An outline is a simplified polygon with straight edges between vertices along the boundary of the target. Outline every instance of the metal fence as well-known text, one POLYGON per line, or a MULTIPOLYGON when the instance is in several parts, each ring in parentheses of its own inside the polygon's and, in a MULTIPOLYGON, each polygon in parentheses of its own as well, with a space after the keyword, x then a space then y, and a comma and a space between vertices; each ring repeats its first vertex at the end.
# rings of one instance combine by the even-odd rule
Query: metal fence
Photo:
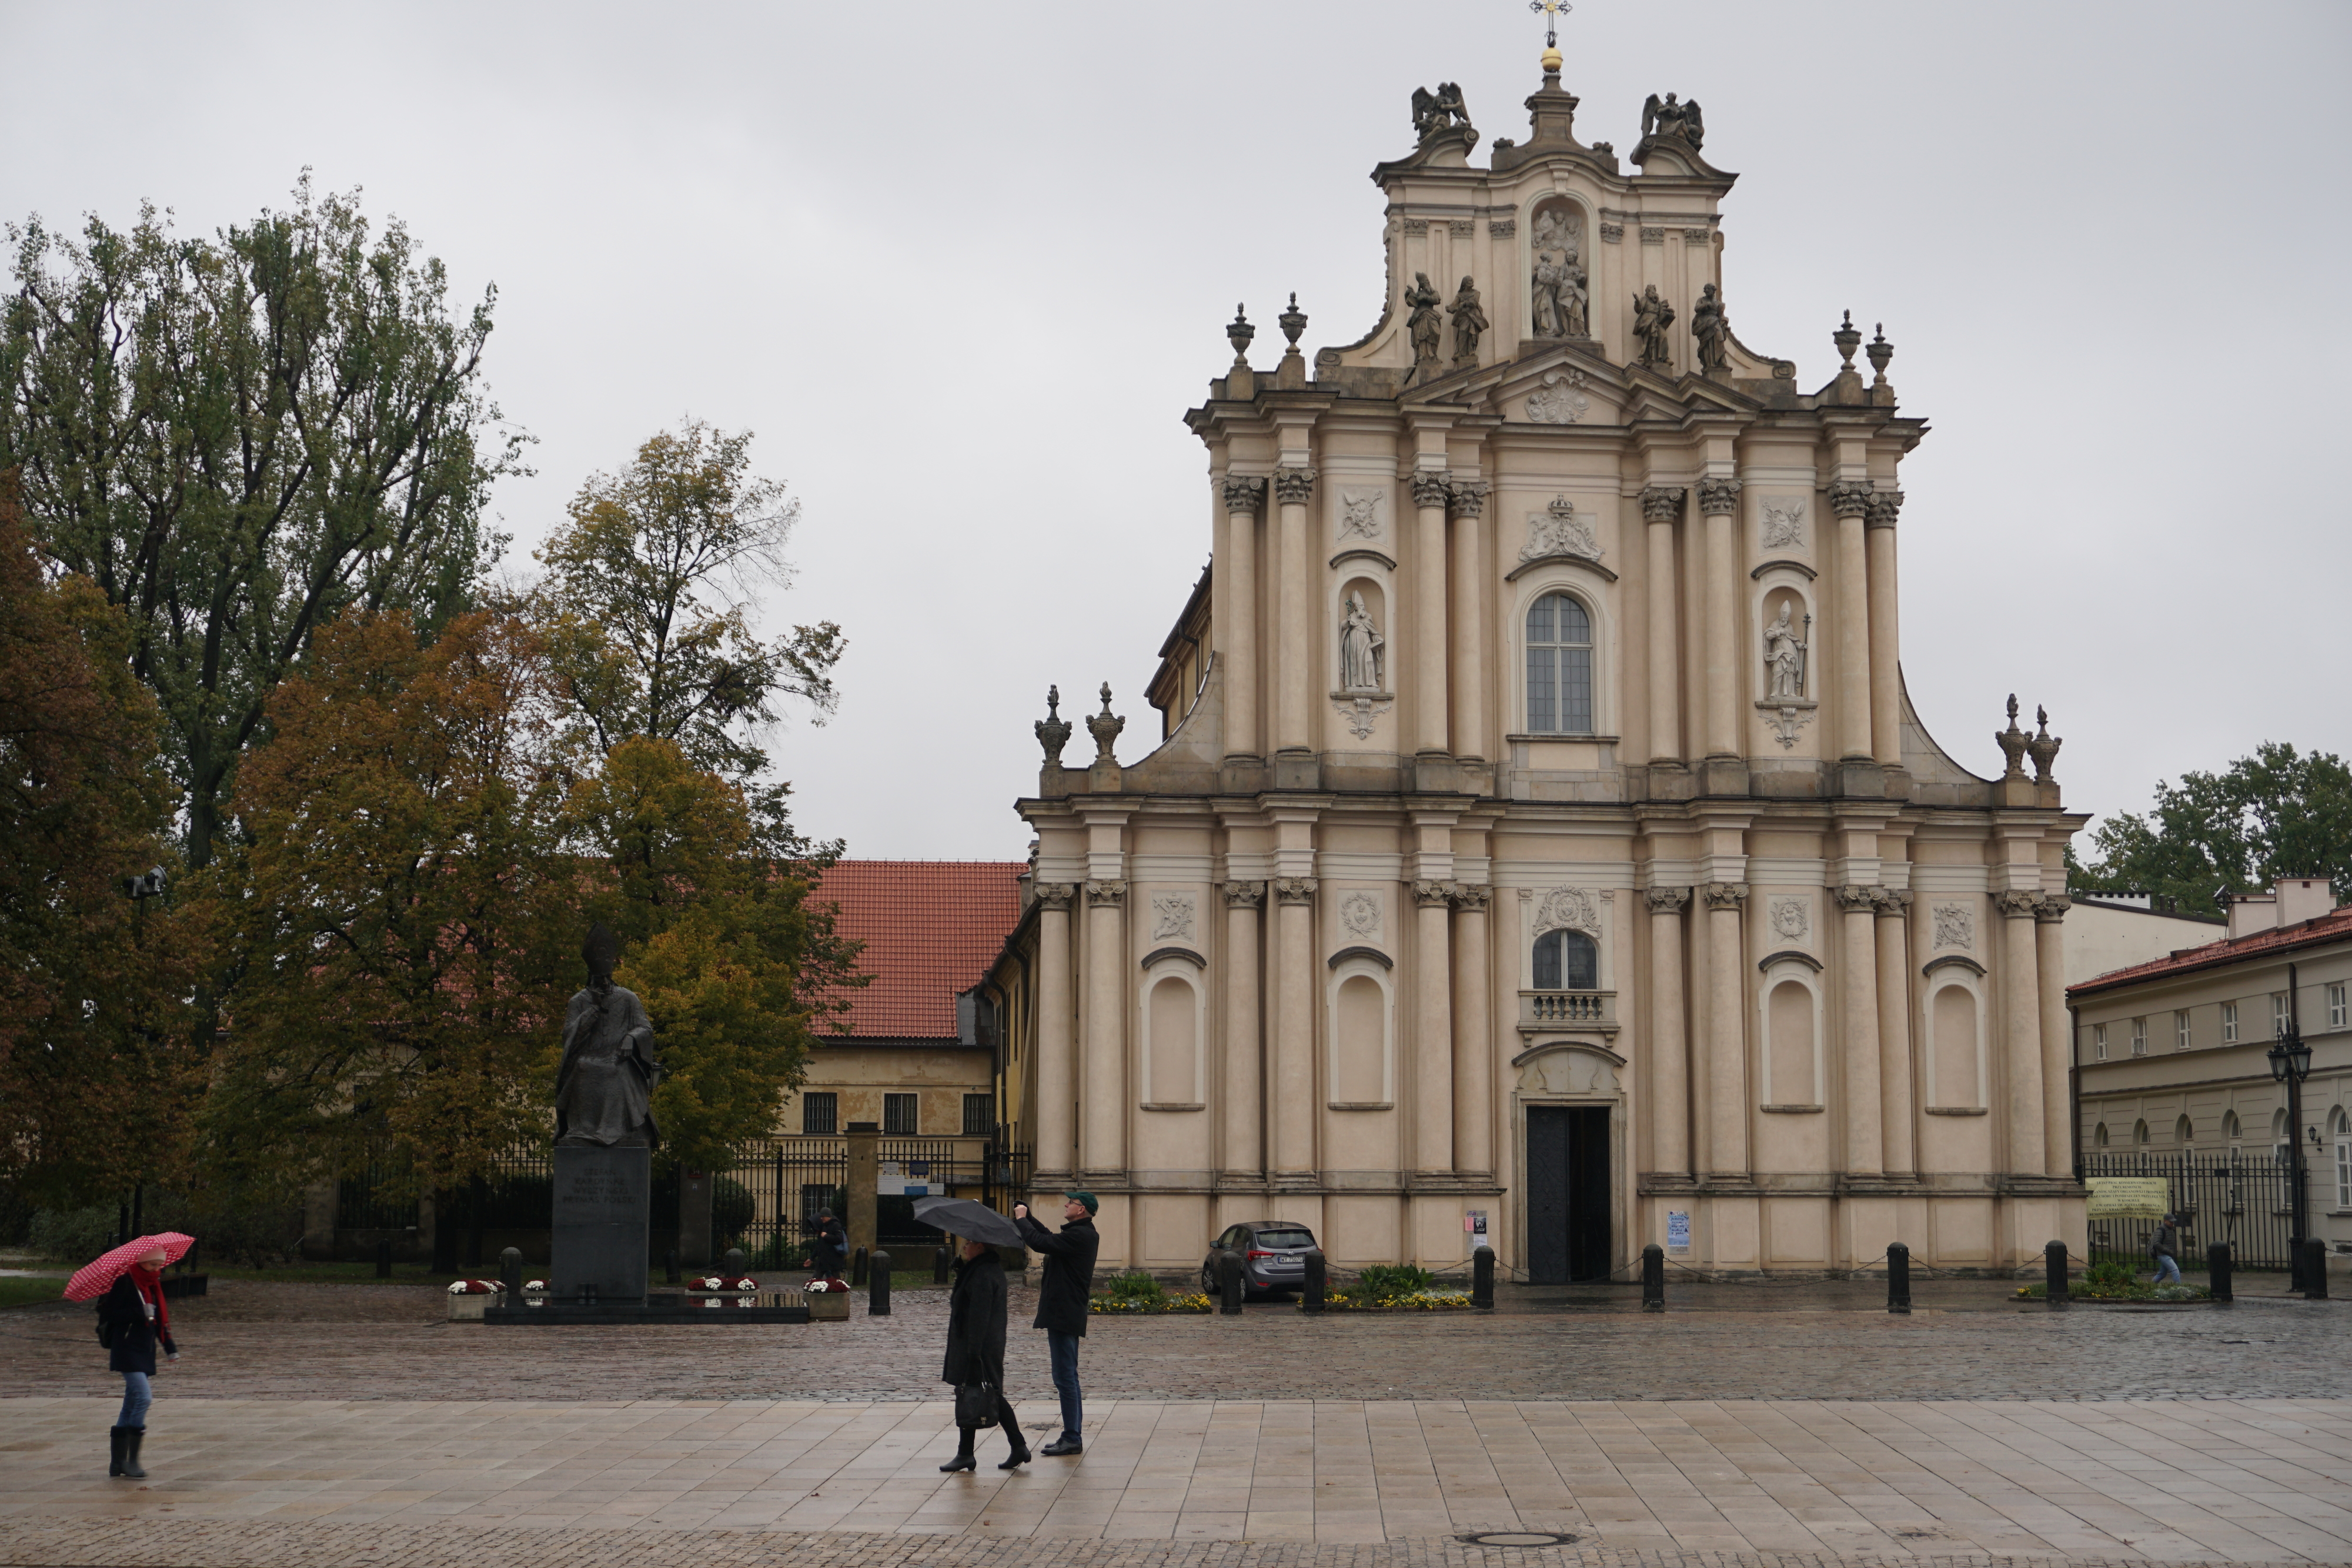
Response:
MULTIPOLYGON (((2215 1242, 2229 1242, 2234 1268, 2281 1270, 2289 1268, 2291 1173, 2287 1165, 2264 1157, 2238 1155, 2108 1153, 2084 1157, 2084 1176, 2162 1177, 2168 1183, 2168 1206, 2183 1220, 2180 1261, 2188 1268, 2200 1265, 2205 1249, 2215 1242)), ((2144 1260, 2158 1220, 2151 1218, 2095 1218, 2088 1223, 2091 1257, 2144 1260)))

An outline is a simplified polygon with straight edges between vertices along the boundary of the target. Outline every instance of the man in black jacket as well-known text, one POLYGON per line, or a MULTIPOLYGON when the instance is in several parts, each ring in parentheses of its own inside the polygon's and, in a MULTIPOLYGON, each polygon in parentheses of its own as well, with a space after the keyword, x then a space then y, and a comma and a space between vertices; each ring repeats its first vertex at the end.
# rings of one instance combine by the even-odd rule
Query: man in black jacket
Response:
POLYGON ((1099 1205, 1092 1193, 1076 1189, 1066 1194, 1065 1225, 1057 1235, 1032 1218, 1026 1205, 1015 1205, 1014 1218, 1028 1249, 1044 1256, 1038 1310, 1033 1325, 1047 1332, 1053 1376, 1061 1402, 1063 1429, 1059 1437, 1038 1451, 1050 1457, 1082 1453, 1082 1401, 1078 1373, 1079 1340, 1086 1334, 1094 1269, 1100 1241, 1092 1221, 1099 1205))

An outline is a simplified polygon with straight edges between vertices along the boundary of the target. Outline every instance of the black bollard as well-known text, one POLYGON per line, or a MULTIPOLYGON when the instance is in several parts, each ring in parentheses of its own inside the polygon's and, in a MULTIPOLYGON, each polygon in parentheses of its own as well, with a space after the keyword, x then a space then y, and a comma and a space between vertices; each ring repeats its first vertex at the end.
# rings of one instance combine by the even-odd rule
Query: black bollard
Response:
POLYGON ((2070 1304, 2068 1276, 2068 1250, 2063 1240, 2053 1239, 2045 1246, 2045 1298, 2050 1310, 2065 1310, 2070 1304))
POLYGON ((390 1279, 392 1271, 392 1248, 389 1239, 379 1239, 376 1246, 375 1265, 375 1277, 381 1279, 390 1279))
POLYGON ((950 1276, 952 1254, 949 1248, 941 1246, 935 1249, 933 1261, 933 1281, 934 1285, 946 1283, 950 1276))
POLYGON ((1311 1249, 1303 1255, 1305 1280, 1301 1301, 1301 1310, 1311 1314, 1325 1312, 1328 1291, 1328 1274, 1326 1255, 1318 1249, 1311 1249))
POLYGON ((1910 1291, 1910 1256, 1907 1245, 1898 1241, 1891 1243, 1887 1250, 1887 1312, 1892 1314, 1908 1315, 1912 1310, 1910 1291))
POLYGON ((505 1294, 501 1305, 519 1306, 522 1305, 523 1260, 519 1249, 509 1247, 500 1252, 500 1281, 505 1294))
POLYGON ((1664 1250, 1658 1243, 1646 1244, 1643 1252, 1642 1270, 1643 1308, 1643 1312, 1664 1312, 1665 1308, 1664 1250))
POLYGON ((1475 1308, 1490 1309, 1494 1306, 1495 1259, 1493 1249, 1483 1242, 1474 1249, 1473 1260, 1472 1305, 1475 1308))
POLYGON ((854 1249, 851 1260, 851 1277, 848 1282, 854 1288, 866 1284, 868 1266, 868 1254, 866 1249, 861 1247, 854 1249))
POLYGON ((2231 1245, 2225 1241, 2210 1244, 2207 1249, 2210 1297, 2215 1302, 2232 1302, 2232 1261, 2231 1245))
POLYGON ((665 1253, 665 1283, 677 1284, 680 1280, 680 1270, 678 1250, 671 1248, 665 1253))
POLYGON ((891 1314, 890 1298, 892 1259, 887 1250, 877 1249, 868 1260, 869 1316, 887 1316, 891 1314))
POLYGON ((748 1256, 739 1248, 730 1248, 723 1256, 722 1270, 730 1280, 744 1277, 750 1273, 750 1263, 748 1256))
POLYGON ((2317 1239, 2308 1239, 2303 1243, 2302 1251, 2305 1298, 2309 1301, 2323 1301, 2328 1299, 2326 1242, 2317 1239))
POLYGON ((1241 1315, 1244 1294, 1242 1259, 1239 1253, 1227 1247, 1217 1251, 1215 1261, 1215 1274, 1219 1289, 1219 1315, 1241 1315))

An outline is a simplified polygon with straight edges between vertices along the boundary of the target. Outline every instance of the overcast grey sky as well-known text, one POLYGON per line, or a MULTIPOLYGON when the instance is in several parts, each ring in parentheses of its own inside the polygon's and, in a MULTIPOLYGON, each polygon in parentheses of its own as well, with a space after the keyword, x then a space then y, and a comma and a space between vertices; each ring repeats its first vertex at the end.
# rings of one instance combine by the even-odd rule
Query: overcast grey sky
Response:
MULTIPOLYGON (((1409 151, 1411 89, 1456 79, 1486 139, 1523 136, 1542 36, 1522 0, 1198 0, 1191 5, 74 5, 0 3, 0 215, 131 222, 143 197, 200 233, 284 204, 300 171, 406 223, 469 296, 499 288, 488 378, 508 415, 538 436, 535 478, 502 483, 494 502, 520 565, 585 476, 687 413, 757 433, 756 460, 803 500, 795 584, 762 607, 771 624, 834 618, 848 633, 840 716, 774 737, 806 828, 867 857, 1018 858, 1027 835, 1008 804, 1034 784, 1044 688, 1115 686, 1131 761, 1157 732, 1141 688, 1209 547, 1203 453, 1180 421, 1230 358, 1221 330, 1239 298, 1265 330, 1290 289, 1312 318, 1304 347, 1354 340, 1379 311, 1382 199, 1368 171, 1409 151)), ((1742 340, 1826 382, 1840 310, 1886 326, 1902 405, 1934 426, 1906 468, 1902 620, 1908 686, 1928 727, 1964 765, 1994 772, 2003 696, 2050 706, 2069 804, 2094 811, 2145 807, 2156 779, 2222 764, 2267 738, 2352 751, 2352 542, 2342 436, 2347 126, 2352 8, 2341 4, 1580 4, 1560 36, 1582 137, 1632 147, 1644 95, 1675 90, 1705 105, 1708 159, 1742 175, 1725 205, 1727 298, 1742 340)))

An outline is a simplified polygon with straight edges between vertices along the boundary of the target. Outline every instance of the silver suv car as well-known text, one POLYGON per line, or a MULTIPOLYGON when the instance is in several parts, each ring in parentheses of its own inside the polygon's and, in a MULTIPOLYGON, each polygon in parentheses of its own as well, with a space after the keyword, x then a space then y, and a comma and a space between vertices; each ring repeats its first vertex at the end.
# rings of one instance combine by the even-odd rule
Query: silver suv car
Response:
POLYGON ((1202 1290, 1213 1297, 1217 1293, 1216 1252, 1229 1249, 1240 1253, 1243 1262, 1242 1277, 1244 1297, 1303 1289, 1305 1275, 1304 1255, 1318 1245, 1309 1228, 1293 1222, 1265 1220, 1233 1225, 1214 1240, 1202 1271, 1202 1290))

